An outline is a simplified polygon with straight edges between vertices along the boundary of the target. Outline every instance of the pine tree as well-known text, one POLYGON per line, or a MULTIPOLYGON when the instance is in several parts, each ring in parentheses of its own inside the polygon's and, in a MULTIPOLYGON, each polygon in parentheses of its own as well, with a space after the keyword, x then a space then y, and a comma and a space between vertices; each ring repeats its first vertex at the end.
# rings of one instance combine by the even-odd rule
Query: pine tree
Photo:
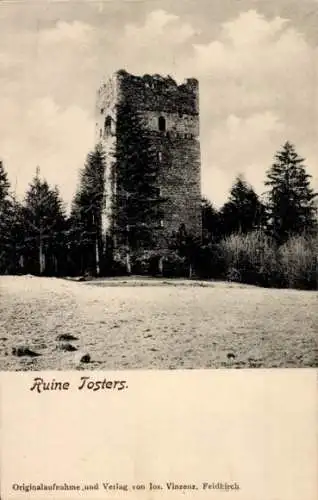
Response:
POLYGON ((278 243, 284 243, 290 236, 300 234, 311 234, 317 229, 315 198, 317 195, 310 186, 310 182, 311 176, 306 172, 306 168, 304 164, 305 160, 296 153, 294 146, 290 143, 286 142, 281 150, 276 153, 274 163, 267 172, 267 178, 265 185, 270 188, 267 194, 268 201, 267 205, 268 219, 268 228, 271 235, 275 238, 278 243))
POLYGON ((10 262, 11 236, 11 232, 12 202, 10 196, 10 184, 2 161, 0 161, 0 273, 6 272, 11 268, 10 262))
POLYGON ((64 207, 57 188, 51 189, 45 180, 42 181, 39 176, 39 169, 28 189, 23 206, 24 238, 25 243, 24 252, 26 263, 26 267, 32 272, 38 273, 41 275, 45 273, 54 274, 59 273, 59 265, 65 258, 63 254, 65 250, 65 228, 66 230, 64 207))
POLYGON ((140 118, 135 110, 129 104, 125 104, 118 106, 117 121, 117 136, 121 138, 117 146, 115 155, 116 159, 116 172, 118 189, 113 208, 114 220, 114 231, 117 242, 126 248, 126 256, 127 270, 130 270, 130 257, 146 250, 156 250, 161 233, 160 222, 162 218, 162 210, 161 205, 163 201, 158 186, 158 178, 159 166, 155 152, 147 134, 143 129, 140 118))
POLYGON ((220 237, 221 233, 220 219, 220 215, 218 211, 217 211, 209 200, 203 197, 201 201, 202 220, 202 224, 203 242, 217 241, 220 237))
POLYGON ((264 219, 264 207, 258 196, 250 185, 249 186, 242 176, 238 176, 235 181, 231 189, 229 199, 224 205, 221 210, 220 216, 222 223, 222 231, 224 235, 240 232, 241 233, 247 233, 261 227, 264 219))
POLYGON ((104 241, 102 230, 102 218, 105 202, 105 173, 106 165, 105 154, 101 145, 102 144, 98 144, 93 151, 88 154, 84 167, 80 173, 80 180, 78 189, 74 197, 71 210, 69 236, 69 241, 74 270, 82 274, 86 272, 92 272, 98 275, 101 271, 101 265, 103 265, 104 241))
POLYGON ((25 261, 25 253, 26 243, 25 239, 26 235, 25 224, 25 214, 23 205, 15 198, 14 194, 12 198, 11 208, 9 216, 10 230, 9 238, 10 260, 10 271, 14 273, 19 273, 24 271, 25 261))
POLYGON ((1 160, 0 162, 0 208, 1 212, 0 213, 3 213, 4 208, 5 210, 5 206, 9 201, 9 194, 10 184, 8 180, 7 174, 4 168, 3 162, 1 160))

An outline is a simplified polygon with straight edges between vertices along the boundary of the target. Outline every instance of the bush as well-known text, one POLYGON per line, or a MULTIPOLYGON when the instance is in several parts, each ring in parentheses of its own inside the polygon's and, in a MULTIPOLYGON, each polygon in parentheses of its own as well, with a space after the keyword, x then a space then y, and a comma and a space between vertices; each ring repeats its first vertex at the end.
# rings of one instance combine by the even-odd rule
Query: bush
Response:
POLYGON ((132 266, 132 270, 134 274, 147 275, 155 276, 160 274, 160 266, 159 264, 161 256, 155 251, 146 251, 138 255, 134 256, 132 266))
POLYGON ((275 286, 279 285, 281 281, 277 259, 277 251, 275 243, 261 231, 255 231, 247 234, 232 234, 221 242, 222 253, 225 261, 225 277, 230 280, 265 286, 275 286))
POLYGON ((189 271, 185 258, 181 257, 177 252, 170 251, 163 259, 163 277, 186 277, 189 275, 189 271))
POLYGON ((128 274, 127 270, 126 259, 121 255, 119 255, 112 261, 111 266, 108 270, 108 275, 111 276, 127 276, 128 274))
MULTIPOLYGON (((178 248, 172 248, 159 253, 158 249, 150 250, 131 255, 131 272, 135 274, 170 277, 181 277, 186 278, 194 276, 205 279, 226 279, 233 281, 269 287, 284 287, 306 289, 317 289, 318 281, 318 236, 313 237, 295 236, 279 247, 276 242, 261 231, 255 231, 247 234, 233 234, 227 237, 219 243, 213 243, 197 244, 190 248, 191 251, 182 254, 178 248)), ((107 267, 108 275, 127 275, 126 253, 122 252, 107 267)), ((28 268, 32 273, 31 262, 27 262, 28 268)))
POLYGON ((279 248, 279 260, 281 272, 283 277, 285 286, 290 288, 311 289, 317 289, 318 279, 318 268, 317 264, 318 248, 318 237, 295 236, 291 238, 279 248))
POLYGON ((197 257, 195 264, 195 271, 199 278, 204 278, 209 279, 213 278, 216 279, 220 279, 224 278, 226 266, 225 265, 225 260, 222 245, 210 243, 211 244, 204 245, 199 249, 197 257))

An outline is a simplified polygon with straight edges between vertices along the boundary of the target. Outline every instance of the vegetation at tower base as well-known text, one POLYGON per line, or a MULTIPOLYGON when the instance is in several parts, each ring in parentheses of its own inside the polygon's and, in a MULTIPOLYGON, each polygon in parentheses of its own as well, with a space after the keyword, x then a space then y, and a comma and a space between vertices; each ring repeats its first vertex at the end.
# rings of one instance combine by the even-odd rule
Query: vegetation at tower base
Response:
MULTIPOLYGON (((318 251, 317 221, 315 217, 315 194, 310 186, 310 176, 306 174, 302 159, 298 157, 293 146, 287 143, 277 155, 274 166, 269 170, 267 184, 271 189, 268 194, 265 216, 269 219, 264 221, 261 203, 251 188, 240 178, 236 179, 227 202, 219 211, 207 199, 201 199, 203 235, 201 242, 180 225, 179 230, 170 235, 162 234, 161 222, 163 200, 157 188, 158 165, 146 133, 141 134, 140 118, 129 108, 123 108, 122 134, 128 139, 118 145, 114 172, 121 176, 120 183, 123 187, 114 199, 114 226, 111 236, 118 238, 125 267, 120 269, 121 273, 131 272, 151 275, 160 273, 164 276, 194 277, 235 281, 270 287, 290 287, 304 289, 317 289, 318 281, 317 255, 318 251), (233 219, 237 213, 240 223, 235 226, 233 219), (131 268, 127 270, 127 254, 131 268), (226 225, 224 213, 229 217, 226 225), (165 251, 162 244, 163 236, 165 251)), ((45 180, 40 179, 39 170, 30 185, 23 202, 19 202, 11 191, 4 165, 0 162, 0 274, 26 273, 48 275, 82 275, 86 273, 103 275, 118 272, 115 266, 106 266, 101 218, 105 203, 105 156, 101 145, 97 145, 94 151, 89 153, 84 167, 81 172, 79 186, 73 200, 70 217, 66 218, 63 203, 57 189, 51 188, 45 180)))
POLYGON ((314 234, 317 230, 317 207, 315 204, 315 199, 317 195, 310 186, 310 180, 311 176, 307 173, 303 158, 299 157, 291 143, 286 142, 281 150, 276 153, 274 162, 267 173, 267 178, 265 185, 270 188, 267 194, 268 198, 267 206, 268 230, 279 245, 285 242, 292 236, 302 234, 307 235, 314 234))
POLYGON ((113 232, 112 237, 116 239, 116 245, 121 251, 121 258, 125 261, 127 273, 133 270, 134 264, 138 265, 138 261, 143 258, 145 252, 155 259, 159 258, 158 251, 160 239, 162 235, 160 221, 163 215, 162 208, 163 201, 158 188, 158 164, 156 160, 156 153, 143 127, 137 112, 128 102, 117 105, 117 136, 121 138, 117 143, 115 155, 115 167, 118 188, 113 200, 112 212, 113 216, 112 224, 113 232))
POLYGON ((89 273, 95 275, 103 274, 105 263, 105 248, 104 239, 102 233, 102 213, 104 209, 105 201, 105 174, 106 164, 105 155, 101 144, 98 144, 93 151, 88 154, 84 167, 80 173, 80 179, 79 186, 73 200, 70 214, 68 234, 69 258, 70 274, 82 274, 89 273))
POLYGON ((265 208, 259 199, 259 198, 251 186, 249 186, 242 176, 238 176, 235 181, 231 189, 229 199, 222 208, 220 215, 223 234, 227 235, 235 233, 241 233, 245 234, 249 232, 260 228, 264 225, 265 219, 265 208))

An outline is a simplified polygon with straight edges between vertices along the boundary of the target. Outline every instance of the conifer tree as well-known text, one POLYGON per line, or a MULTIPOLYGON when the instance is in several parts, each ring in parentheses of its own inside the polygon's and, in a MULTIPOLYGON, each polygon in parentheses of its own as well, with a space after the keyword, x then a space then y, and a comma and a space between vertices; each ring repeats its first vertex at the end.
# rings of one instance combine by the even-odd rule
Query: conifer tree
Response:
POLYGON ((104 250, 104 240, 102 232, 102 221, 103 211, 105 207, 105 175, 106 163, 105 154, 101 145, 102 144, 98 144, 93 151, 88 154, 84 167, 80 173, 80 179, 79 186, 73 200, 69 223, 70 227, 69 232, 69 241, 74 270, 82 274, 89 271, 95 274, 100 274, 104 250))
POLYGON ((283 243, 291 236, 299 234, 312 234, 317 228, 315 198, 317 195, 311 187, 310 182, 311 176, 306 172, 306 168, 304 164, 304 159, 297 154, 293 145, 287 141, 284 145, 281 150, 276 153, 273 165, 269 168, 265 185, 270 188, 267 194, 267 198, 268 228, 271 235, 275 238, 278 243, 283 243))
POLYGON ((9 272, 14 273, 23 273, 25 267, 26 245, 25 237, 26 239, 25 220, 25 213, 23 205, 16 198, 13 194, 12 199, 11 208, 9 216, 10 229, 9 240, 9 249, 10 253, 9 266, 9 272))
POLYGON ((261 227, 264 219, 264 207, 258 196, 250 185, 249 186, 242 176, 238 176, 235 181, 231 189, 229 199, 222 208, 220 215, 222 223, 222 230, 224 235, 228 235, 237 232, 246 233, 261 227))
POLYGON ((203 241, 208 242, 213 240, 216 241, 220 238, 221 232, 220 219, 220 215, 209 200, 203 197, 201 201, 202 221, 202 225, 203 241))
POLYGON ((27 262, 26 266, 32 272, 38 273, 41 275, 45 273, 56 274, 59 272, 59 263, 61 263, 65 248, 65 216, 63 204, 57 188, 51 189, 46 180, 41 180, 39 174, 39 169, 37 169, 37 173, 28 189, 23 206, 24 239, 25 243, 24 253, 27 262))
POLYGON ((6 172, 2 161, 0 161, 0 205, 1 215, 4 209, 5 211, 5 207, 9 202, 9 192, 10 184, 8 180, 7 174, 6 172))
POLYGON ((2 161, 0 161, 0 273, 7 272, 11 266, 10 265, 11 234, 12 211, 13 207, 9 192, 10 188, 10 184, 2 161))
POLYGON ((117 183, 119 187, 113 208, 114 220, 114 230, 117 241, 126 247, 127 268, 129 272, 130 264, 130 256, 146 250, 154 250, 157 246, 161 234, 160 223, 162 216, 162 199, 158 185, 159 164, 155 152, 146 132, 143 128, 137 112, 128 104, 118 105, 117 122, 117 136, 122 138, 117 145, 115 154, 117 183))

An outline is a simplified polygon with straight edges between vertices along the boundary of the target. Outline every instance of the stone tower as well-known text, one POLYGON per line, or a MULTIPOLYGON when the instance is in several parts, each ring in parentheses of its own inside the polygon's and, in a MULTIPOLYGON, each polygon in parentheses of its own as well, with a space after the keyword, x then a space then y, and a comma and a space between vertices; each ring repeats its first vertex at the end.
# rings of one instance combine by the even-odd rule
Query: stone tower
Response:
MULTIPOLYGON (((179 85, 169 76, 152 75, 136 76, 122 70, 117 72, 107 81, 100 86, 97 94, 96 117, 96 142, 102 142, 106 155, 106 203, 103 224, 104 234, 112 234, 114 217, 112 215, 116 194, 120 188, 116 180, 115 151, 122 138, 118 132, 118 105, 124 103, 132 104, 141 120, 143 131, 151 142, 152 148, 156 153, 156 162, 158 162, 158 187, 161 197, 165 200, 162 205, 163 215, 160 225, 162 248, 164 249, 167 239, 182 227, 190 234, 201 238, 201 176, 199 130, 199 99, 198 80, 191 78, 179 85)), ((120 252, 120 244, 115 237, 114 250, 120 252)))

